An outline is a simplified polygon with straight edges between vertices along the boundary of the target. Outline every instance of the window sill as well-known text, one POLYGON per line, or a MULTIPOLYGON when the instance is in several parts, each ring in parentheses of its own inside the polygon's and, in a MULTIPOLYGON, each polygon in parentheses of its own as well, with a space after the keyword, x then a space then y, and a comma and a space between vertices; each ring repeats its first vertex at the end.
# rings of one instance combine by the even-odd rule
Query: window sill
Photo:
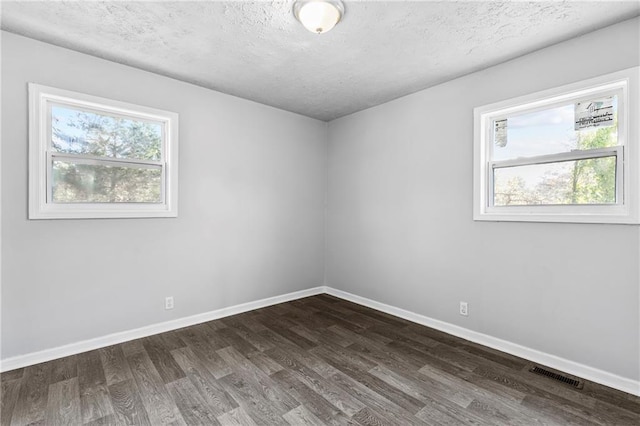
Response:
POLYGON ((127 205, 123 204, 118 206, 82 205, 71 205, 54 206, 50 205, 37 211, 31 211, 29 215, 30 219, 40 220, 53 219, 107 219, 130 218, 173 218, 178 216, 177 209, 170 209, 165 206, 151 206, 127 205))
POLYGON ((636 217, 627 213, 617 213, 613 212, 609 213, 570 213, 562 214, 550 212, 546 213, 537 212, 531 212, 531 208, 524 207, 519 212, 512 208, 507 212, 499 208, 495 208, 490 211, 481 213, 479 212, 474 213, 474 221, 518 222, 568 223, 597 224, 612 224, 635 225, 640 224, 640 220, 636 217))

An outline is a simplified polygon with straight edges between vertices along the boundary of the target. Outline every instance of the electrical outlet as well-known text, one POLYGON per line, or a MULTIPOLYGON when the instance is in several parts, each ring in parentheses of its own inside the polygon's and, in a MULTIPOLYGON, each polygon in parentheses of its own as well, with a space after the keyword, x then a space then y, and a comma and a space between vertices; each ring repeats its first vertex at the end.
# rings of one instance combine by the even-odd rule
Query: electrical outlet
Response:
POLYGON ((174 301, 173 296, 170 296, 165 298, 165 309, 168 310, 173 309, 174 307, 174 301))
POLYGON ((460 315, 464 316, 468 316, 468 303, 466 302, 461 301, 460 304, 459 309, 460 315))

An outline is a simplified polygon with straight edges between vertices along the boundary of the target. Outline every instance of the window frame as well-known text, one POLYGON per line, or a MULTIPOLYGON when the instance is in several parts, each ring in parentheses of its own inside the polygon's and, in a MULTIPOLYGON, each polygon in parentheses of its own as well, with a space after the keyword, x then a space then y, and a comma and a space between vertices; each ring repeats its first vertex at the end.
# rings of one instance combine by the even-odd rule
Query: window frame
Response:
POLYGON ((163 110, 33 83, 28 83, 29 99, 29 219, 77 219, 178 217, 178 114, 163 110), (130 159, 113 159, 105 157, 56 152, 51 149, 52 133, 51 113, 53 104, 111 116, 127 118, 139 121, 149 121, 161 124, 163 134, 161 152, 161 158, 157 161, 130 159), (52 172, 54 159, 69 160, 105 165, 113 165, 161 168, 161 203, 53 203, 52 198, 52 172))
POLYGON ((639 207, 640 189, 639 175, 640 157, 640 145, 638 139, 638 119, 630 121, 629 117, 639 117, 640 88, 640 67, 634 67, 594 78, 474 108, 474 203, 473 220, 478 221, 570 222, 575 223, 607 223, 636 224, 640 223, 639 207), (618 145, 613 147, 589 149, 504 160, 492 160, 493 138, 493 122, 518 114, 548 109, 589 97, 596 97, 611 94, 618 95, 618 145), (529 205, 493 206, 494 199, 493 172, 495 168, 500 168, 605 157, 616 156, 616 204, 529 205))

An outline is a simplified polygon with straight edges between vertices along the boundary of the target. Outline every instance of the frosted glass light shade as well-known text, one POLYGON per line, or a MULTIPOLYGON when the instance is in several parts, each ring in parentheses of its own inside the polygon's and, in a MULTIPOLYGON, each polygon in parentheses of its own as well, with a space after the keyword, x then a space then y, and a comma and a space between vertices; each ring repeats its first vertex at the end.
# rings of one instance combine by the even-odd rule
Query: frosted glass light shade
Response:
POLYGON ((341 2, 336 0, 301 0, 294 3, 293 10, 295 16, 309 31, 320 34, 331 30, 341 19, 344 12, 344 8, 341 2))

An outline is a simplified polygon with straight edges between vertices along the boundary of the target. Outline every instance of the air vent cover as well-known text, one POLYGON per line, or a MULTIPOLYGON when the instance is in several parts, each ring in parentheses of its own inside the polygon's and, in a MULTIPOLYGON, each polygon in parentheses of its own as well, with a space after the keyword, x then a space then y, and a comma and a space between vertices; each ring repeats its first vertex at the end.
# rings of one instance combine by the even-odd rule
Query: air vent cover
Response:
POLYGON ((556 373, 538 366, 534 366, 529 369, 530 372, 547 377, 552 379, 566 384, 578 389, 582 389, 584 385, 583 381, 571 378, 561 374, 556 373))

